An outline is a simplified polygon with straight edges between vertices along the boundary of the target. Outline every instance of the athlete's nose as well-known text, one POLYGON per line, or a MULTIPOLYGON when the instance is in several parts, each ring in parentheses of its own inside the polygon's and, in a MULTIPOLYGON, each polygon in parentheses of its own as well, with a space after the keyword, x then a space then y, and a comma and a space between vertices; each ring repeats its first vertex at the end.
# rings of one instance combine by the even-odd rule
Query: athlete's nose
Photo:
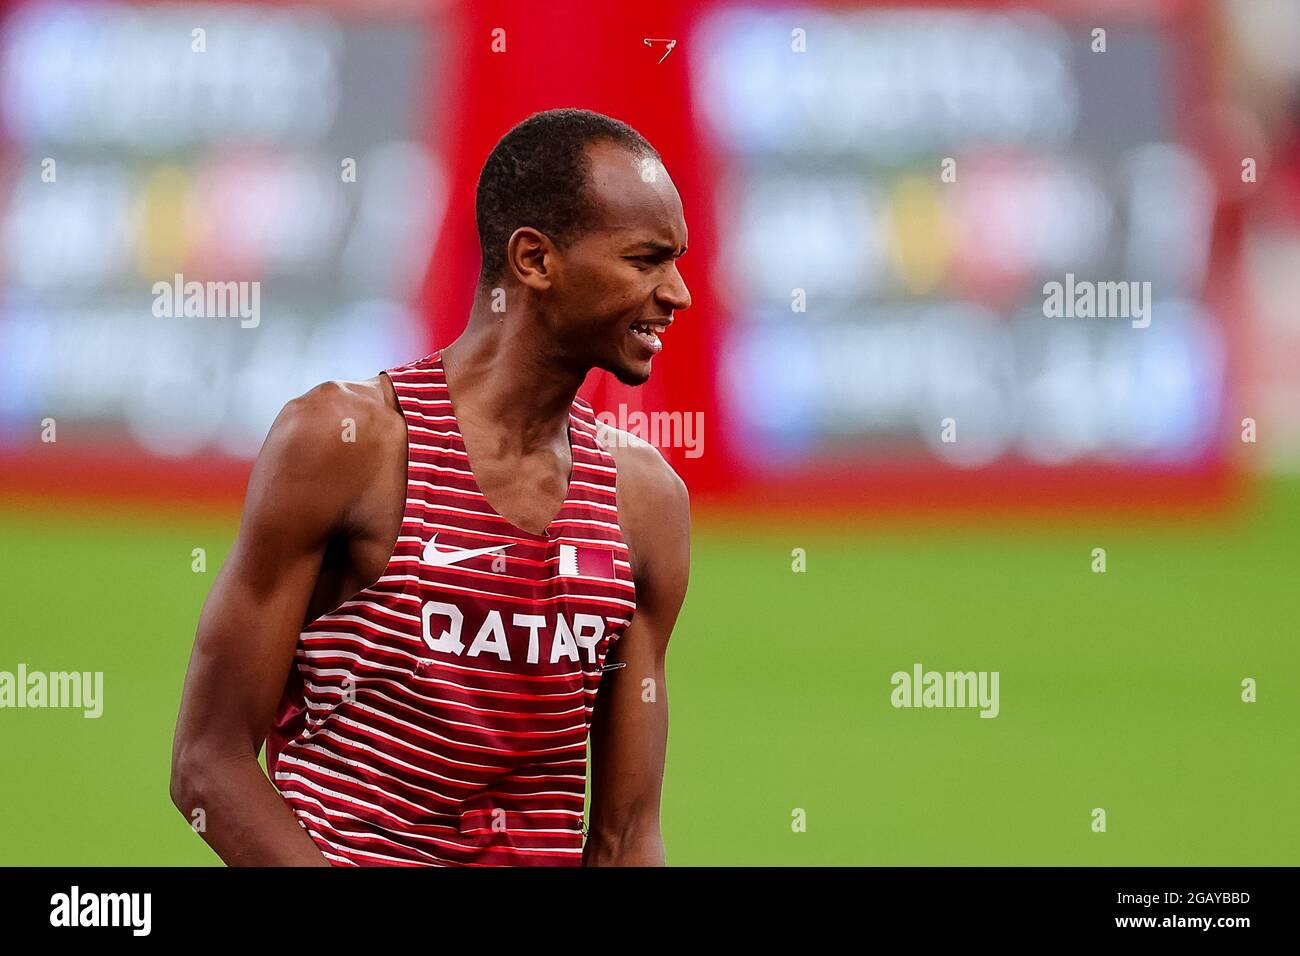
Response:
POLYGON ((680 311, 689 309, 692 299, 689 291, 675 263, 671 263, 672 281, 658 287, 656 291, 659 301, 673 311, 680 311))

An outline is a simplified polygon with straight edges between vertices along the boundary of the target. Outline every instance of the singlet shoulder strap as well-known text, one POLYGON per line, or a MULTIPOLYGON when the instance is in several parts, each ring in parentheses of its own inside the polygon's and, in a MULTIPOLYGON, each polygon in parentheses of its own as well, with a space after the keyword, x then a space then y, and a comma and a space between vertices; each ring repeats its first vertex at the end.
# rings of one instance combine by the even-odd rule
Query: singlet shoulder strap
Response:
POLYGON ((575 420, 573 432, 578 443, 584 448, 599 456, 607 467, 613 468, 613 458, 597 438, 599 434, 605 426, 597 419, 591 405, 576 395, 570 412, 575 420))
POLYGON ((430 371, 440 363, 441 351, 440 349, 421 358, 382 370, 391 377, 405 373, 430 371))

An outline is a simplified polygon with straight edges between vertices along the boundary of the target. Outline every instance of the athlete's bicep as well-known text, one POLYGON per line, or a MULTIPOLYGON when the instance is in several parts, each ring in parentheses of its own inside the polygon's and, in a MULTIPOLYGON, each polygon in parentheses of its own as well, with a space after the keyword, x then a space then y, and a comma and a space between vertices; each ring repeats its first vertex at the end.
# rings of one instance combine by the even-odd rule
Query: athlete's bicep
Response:
POLYGON ((668 736, 668 702, 665 667, 668 643, 685 596, 689 573, 689 509, 685 487, 651 448, 656 460, 638 475, 624 480, 625 461, 620 461, 620 520, 635 551, 637 606, 633 620, 609 654, 606 663, 624 665, 605 672, 594 710, 592 729, 591 806, 587 862, 661 863, 663 851, 659 830, 659 808, 668 736))
POLYGON ((315 586, 325 548, 338 529, 347 501, 347 490, 330 470, 338 455, 331 446, 338 434, 330 401, 314 392, 290 403, 276 420, 253 469, 237 539, 211 590, 200 617, 177 729, 177 749, 195 743, 233 753, 259 750, 285 683, 302 621, 315 586))

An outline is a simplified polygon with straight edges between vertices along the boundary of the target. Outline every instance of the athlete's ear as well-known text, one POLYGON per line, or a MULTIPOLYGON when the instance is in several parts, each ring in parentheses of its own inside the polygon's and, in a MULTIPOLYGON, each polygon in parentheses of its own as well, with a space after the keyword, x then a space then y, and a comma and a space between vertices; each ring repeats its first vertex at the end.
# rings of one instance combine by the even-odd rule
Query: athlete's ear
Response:
POLYGON ((550 238, 533 227, 519 227, 509 238, 507 248, 507 263, 519 282, 535 290, 545 290, 551 287, 558 249, 550 238))

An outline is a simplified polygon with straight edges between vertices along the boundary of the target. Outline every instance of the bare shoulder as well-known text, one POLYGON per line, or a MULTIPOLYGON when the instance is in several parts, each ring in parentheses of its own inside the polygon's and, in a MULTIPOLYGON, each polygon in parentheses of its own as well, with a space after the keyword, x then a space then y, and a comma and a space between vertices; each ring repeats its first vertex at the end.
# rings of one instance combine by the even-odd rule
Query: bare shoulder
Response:
POLYGON ((690 504, 688 490, 684 482, 654 445, 626 431, 598 422, 597 440, 614 459, 616 468, 619 520, 633 555, 632 563, 637 577, 656 568, 683 565, 689 561, 690 504))
POLYGON ((384 375, 360 381, 332 380, 320 384, 286 404, 286 410, 292 409, 298 415, 306 416, 309 420, 320 419, 351 418, 355 421, 381 422, 386 418, 400 419, 401 415, 395 404, 392 388, 384 375))
POLYGON ((654 445, 624 430, 598 423, 596 440, 614 457, 618 475, 619 491, 627 490, 635 494, 639 501, 656 509, 667 508, 673 511, 689 508, 689 494, 685 484, 654 445))
POLYGON ((347 476, 362 470, 348 466, 373 457, 398 442, 404 431, 403 416, 395 405, 391 387, 381 375, 365 381, 331 381, 320 384, 285 404, 273 424, 259 456, 259 462, 267 458, 279 478, 307 480, 328 477, 332 483, 345 484, 347 476))

